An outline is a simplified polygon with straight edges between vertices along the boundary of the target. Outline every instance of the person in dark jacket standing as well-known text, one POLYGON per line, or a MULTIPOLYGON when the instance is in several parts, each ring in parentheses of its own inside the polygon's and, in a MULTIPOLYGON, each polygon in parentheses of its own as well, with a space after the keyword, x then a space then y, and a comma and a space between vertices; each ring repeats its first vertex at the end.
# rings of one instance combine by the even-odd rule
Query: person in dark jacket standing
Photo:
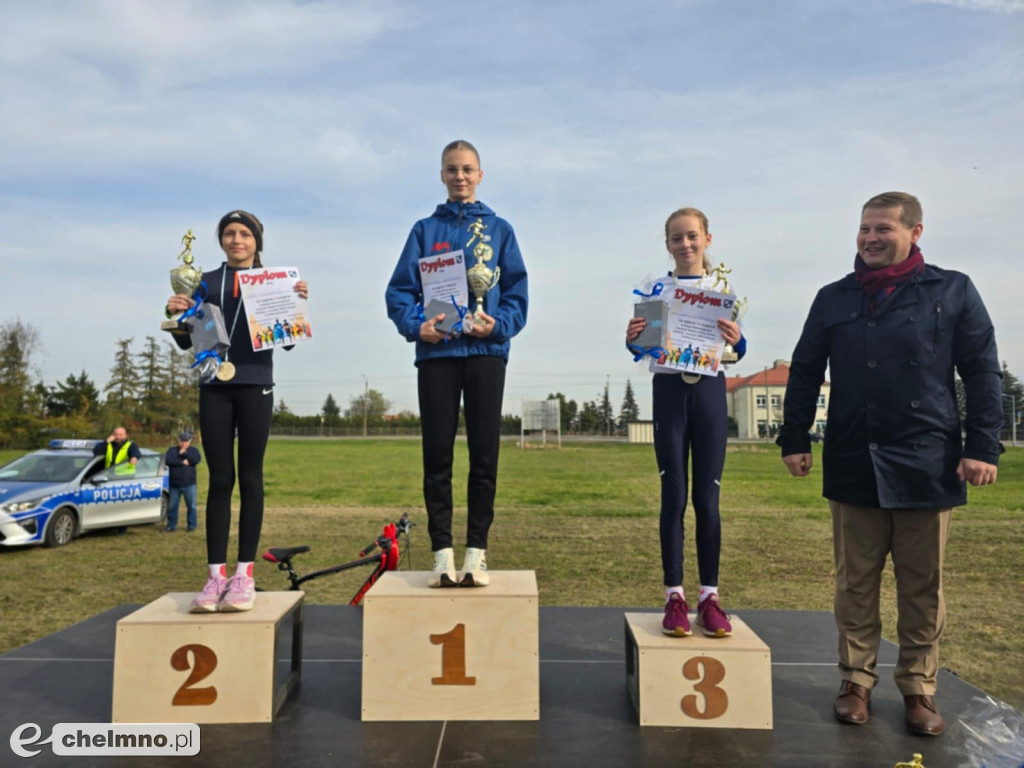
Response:
POLYGON ((199 450, 191 445, 192 433, 183 432, 178 435, 178 445, 169 447, 165 455, 165 463, 169 470, 169 497, 165 532, 173 532, 177 529, 179 505, 181 498, 185 500, 187 519, 187 532, 193 533, 197 526, 197 515, 196 504, 197 486, 196 467, 202 460, 199 450))
POLYGON ((840 722, 861 724, 867 721, 882 626, 879 613, 880 578, 887 556, 892 557, 897 586, 899 657, 893 677, 904 699, 906 728, 913 734, 939 736, 945 727, 935 699, 939 641, 946 621, 941 569, 953 507, 966 504, 966 481, 976 486, 995 483, 1001 446, 1001 374, 992 323, 977 290, 967 275, 926 264, 917 243, 924 229, 921 205, 913 195, 893 191, 871 198, 862 209, 854 272, 818 291, 796 347, 785 396, 784 423, 778 440, 784 461, 792 476, 807 476, 812 466, 809 432, 826 367, 830 366, 831 392, 823 451, 823 491, 832 513, 836 575, 835 614, 839 635, 839 665, 842 683, 832 711, 840 722), (954 371, 963 379, 967 399, 966 420, 961 426, 956 403, 954 371))

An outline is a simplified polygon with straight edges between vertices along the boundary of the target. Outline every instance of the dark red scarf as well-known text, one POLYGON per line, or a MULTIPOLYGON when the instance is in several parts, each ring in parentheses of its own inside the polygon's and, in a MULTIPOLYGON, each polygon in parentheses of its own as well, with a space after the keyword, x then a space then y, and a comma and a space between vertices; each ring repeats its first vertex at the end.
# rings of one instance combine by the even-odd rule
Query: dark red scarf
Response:
POLYGON ((855 276, 869 299, 869 308, 872 313, 898 286, 924 270, 923 254, 915 243, 911 245, 910 256, 903 261, 885 267, 874 269, 868 266, 858 253, 855 258, 855 276))

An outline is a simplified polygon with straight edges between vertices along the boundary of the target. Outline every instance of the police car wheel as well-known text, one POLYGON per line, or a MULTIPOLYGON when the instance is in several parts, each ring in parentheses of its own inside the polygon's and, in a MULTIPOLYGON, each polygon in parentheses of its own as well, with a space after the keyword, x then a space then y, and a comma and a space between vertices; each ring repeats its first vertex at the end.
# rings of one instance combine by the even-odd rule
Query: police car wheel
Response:
POLYGON ((76 519, 74 513, 70 510, 65 508, 57 511, 49 522, 44 539, 44 547, 56 547, 68 544, 74 537, 76 526, 76 519))

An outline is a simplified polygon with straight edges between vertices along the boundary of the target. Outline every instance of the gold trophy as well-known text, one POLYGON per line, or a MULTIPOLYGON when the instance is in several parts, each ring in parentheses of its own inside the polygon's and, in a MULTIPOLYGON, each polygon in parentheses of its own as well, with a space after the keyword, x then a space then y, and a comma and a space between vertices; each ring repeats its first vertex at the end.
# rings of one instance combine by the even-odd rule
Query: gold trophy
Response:
MULTIPOLYGON (((493 249, 484 240, 483 230, 487 227, 478 219, 467 229, 474 234, 467 243, 467 249, 475 240, 479 239, 473 250, 473 254, 476 259, 475 264, 466 271, 468 287, 470 291, 476 299, 475 313, 483 310, 484 295, 498 283, 500 277, 500 267, 496 266, 493 270, 486 265, 493 257, 493 249)), ((475 324, 475 319, 469 321, 475 324)))
MULTIPOLYGON (((185 247, 177 258, 184 263, 170 270, 170 278, 172 290, 175 295, 182 295, 194 298, 202 281, 202 270, 194 265, 194 259, 191 248, 192 243, 196 238, 190 228, 183 237, 181 241, 185 247)), ((161 324, 161 329, 177 334, 188 335, 188 331, 181 326, 179 322, 182 313, 177 313, 161 324)))
MULTIPOLYGON (((722 261, 709 275, 715 278, 710 290, 735 295, 728 281, 727 275, 731 272, 722 261)), ((745 298, 734 300, 731 320, 736 323, 745 315, 749 301, 745 298)), ((738 361, 738 355, 730 344, 725 344, 721 358, 721 363, 733 363, 738 361)))

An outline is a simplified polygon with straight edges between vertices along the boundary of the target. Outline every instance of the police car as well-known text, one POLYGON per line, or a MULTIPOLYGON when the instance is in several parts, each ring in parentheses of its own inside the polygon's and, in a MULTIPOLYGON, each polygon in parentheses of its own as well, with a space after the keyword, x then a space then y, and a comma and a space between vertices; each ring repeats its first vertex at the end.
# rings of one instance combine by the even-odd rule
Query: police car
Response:
POLYGON ((163 454, 143 448, 133 471, 124 466, 103 469, 104 456, 94 456, 93 449, 101 441, 89 440, 52 440, 46 449, 35 451, 0 467, 0 546, 15 546, 39 544, 50 547, 65 545, 81 533, 99 529, 161 522, 166 516, 168 481, 163 454))

